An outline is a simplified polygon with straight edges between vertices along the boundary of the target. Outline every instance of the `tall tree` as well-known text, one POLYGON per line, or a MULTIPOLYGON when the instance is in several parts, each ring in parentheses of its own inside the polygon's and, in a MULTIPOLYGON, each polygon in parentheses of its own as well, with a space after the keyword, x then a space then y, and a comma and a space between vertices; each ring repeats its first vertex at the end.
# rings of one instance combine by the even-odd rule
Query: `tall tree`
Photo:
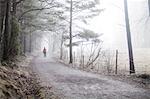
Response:
POLYGON ((70 45, 69 43, 70 47, 69 45, 70 51, 69 49, 70 53, 70 58, 69 63, 72 63, 73 62, 72 53, 72 12, 73 8, 72 10, 73 6, 72 8, 73 3, 72 0, 71 0, 70 5, 70 45))
MULTIPOLYGON (((86 19, 89 19, 93 17, 98 15, 102 10, 103 12, 103 9, 96 8, 98 7, 96 6, 97 4, 96 0, 86 1, 88 0, 81 0, 83 1, 79 0, 75 0, 77 1, 69 0, 71 1, 67 1, 67 3, 70 3, 70 24, 69 31, 70 29, 69 34, 69 38, 70 36, 69 43, 69 55, 70 53, 69 57, 70 55, 69 59, 69 63, 72 63, 73 62, 72 51, 72 38, 73 32, 72 34, 73 29, 72 31, 73 27, 73 24, 76 22, 78 21, 79 23, 79 21, 85 23, 83 24, 87 24, 88 23, 86 19), (74 21, 74 23, 72 22, 74 21)), ((68 7, 66 7, 66 12, 68 9, 68 7)), ((80 25, 79 27, 81 27, 80 25)))
POLYGON ((128 8, 127 0, 124 0, 124 4, 125 16, 126 27, 127 37, 128 46, 129 58, 130 71, 130 75, 132 73, 135 73, 134 62, 133 56, 132 43, 131 38, 130 25, 129 21, 128 8))
POLYGON ((0 61, 1 63, 2 50, 2 41, 1 43, 2 37, 2 30, 3 22, 2 18, 3 20, 2 15, 2 0, 0 0, 0 61))
POLYGON ((0 0, 0 61, 1 63, 2 53, 2 31, 3 21, 2 8, 2 1, 5 2, 2 0, 0 0))
POLYGON ((150 0, 148 0, 148 4, 149 12, 149 17, 150 15, 150 0))
POLYGON ((11 0, 6 0, 6 9, 5 20, 5 24, 4 35, 4 39, 3 43, 4 41, 4 46, 3 59, 6 60, 9 58, 9 45, 10 41, 11 29, 11 0))
POLYGON ((8 47, 9 49, 8 44, 8 39, 9 41, 8 34, 11 34, 10 33, 10 23, 9 25, 10 21, 10 1, 6 0, 0 0, 0 60, 3 60, 4 56, 3 58, 4 54, 4 50, 5 52, 5 54, 7 50, 8 53, 8 47), (7 45, 4 45, 4 43, 6 43, 7 41, 7 45), (5 48, 6 50, 3 49, 5 48), (7 28, 8 30, 6 30, 7 28), (9 30, 9 33, 8 32, 9 30))

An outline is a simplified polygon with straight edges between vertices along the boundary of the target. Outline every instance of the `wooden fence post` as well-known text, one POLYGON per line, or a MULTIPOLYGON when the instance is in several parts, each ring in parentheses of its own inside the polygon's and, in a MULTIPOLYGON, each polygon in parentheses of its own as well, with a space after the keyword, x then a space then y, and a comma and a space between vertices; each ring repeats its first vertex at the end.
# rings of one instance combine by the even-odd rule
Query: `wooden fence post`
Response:
POLYGON ((74 64, 76 62, 75 51, 74 53, 74 64))
POLYGON ((82 66, 83 64, 83 70, 84 68, 84 54, 82 57, 83 61, 82 66))
POLYGON ((74 68, 76 60, 75 59, 75 52, 73 52, 73 65, 72 65, 74 68))
POLYGON ((115 74, 117 74, 118 70, 118 50, 116 50, 116 63, 115 74))

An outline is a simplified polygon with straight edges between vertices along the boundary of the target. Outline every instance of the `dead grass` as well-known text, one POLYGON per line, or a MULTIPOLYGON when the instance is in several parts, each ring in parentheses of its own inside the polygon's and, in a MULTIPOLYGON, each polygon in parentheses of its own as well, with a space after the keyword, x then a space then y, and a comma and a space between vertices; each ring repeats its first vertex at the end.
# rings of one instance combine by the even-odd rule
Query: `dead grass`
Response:
POLYGON ((142 74, 137 76, 140 78, 150 80, 150 75, 148 74, 142 74))
POLYGON ((51 90, 51 87, 48 87, 50 88, 40 86, 40 83, 35 73, 33 73, 31 67, 27 66, 24 65, 30 65, 29 64, 29 63, 27 64, 27 61, 30 62, 32 60, 27 59, 24 57, 22 57, 21 60, 19 60, 8 62, 3 62, 2 65, 4 66, 0 66, 0 99, 59 99, 57 96, 55 96, 53 92, 50 92, 48 98, 46 98, 46 95, 49 93, 46 91, 51 90), (23 65, 25 66, 18 66, 18 64, 23 65), (17 63, 18 62, 20 63, 17 63))

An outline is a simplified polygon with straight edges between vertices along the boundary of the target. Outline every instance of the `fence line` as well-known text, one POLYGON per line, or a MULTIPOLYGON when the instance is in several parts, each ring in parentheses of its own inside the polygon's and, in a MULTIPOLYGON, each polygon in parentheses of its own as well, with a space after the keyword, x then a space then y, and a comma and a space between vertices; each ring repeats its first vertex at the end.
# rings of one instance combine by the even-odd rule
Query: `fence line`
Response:
MULTIPOLYGON (((88 62, 88 57, 87 59, 88 54, 87 54, 80 56, 82 55, 76 52, 73 53, 73 61, 74 59, 73 63, 76 68, 88 69, 92 69, 94 72, 94 70, 98 72, 104 72, 113 73, 115 74, 116 72, 120 74, 120 73, 127 74, 129 73, 129 69, 128 56, 127 52, 122 50, 112 50, 105 52, 105 57, 102 55, 100 55, 98 59, 90 66, 88 67, 86 67, 86 63, 88 62)), ((149 51, 145 51, 145 54, 144 55, 140 53, 143 53, 143 50, 139 50, 134 52, 135 69, 137 74, 141 74, 143 73, 150 74, 150 53, 148 53, 146 56, 146 52, 149 52, 150 51, 149 49, 149 51)), ((64 62, 68 62, 69 59, 68 54, 67 52, 65 55, 65 58, 62 58, 66 61, 64 62)))

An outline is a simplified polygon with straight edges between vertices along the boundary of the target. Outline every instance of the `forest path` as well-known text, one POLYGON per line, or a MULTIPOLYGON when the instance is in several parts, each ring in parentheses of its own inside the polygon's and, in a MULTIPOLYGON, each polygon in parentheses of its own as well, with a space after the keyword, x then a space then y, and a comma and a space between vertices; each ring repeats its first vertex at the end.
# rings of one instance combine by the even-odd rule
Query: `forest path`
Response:
POLYGON ((38 74, 42 83, 43 84, 47 86, 53 86, 58 92, 59 93, 63 95, 65 97, 60 97, 63 99, 150 99, 150 92, 147 91, 147 90, 140 88, 136 88, 136 87, 125 82, 118 81, 116 80, 110 79, 110 77, 93 74, 78 70, 75 70, 67 67, 63 64, 57 62, 51 58, 37 57, 33 60, 33 62, 32 63, 34 71, 38 74))

